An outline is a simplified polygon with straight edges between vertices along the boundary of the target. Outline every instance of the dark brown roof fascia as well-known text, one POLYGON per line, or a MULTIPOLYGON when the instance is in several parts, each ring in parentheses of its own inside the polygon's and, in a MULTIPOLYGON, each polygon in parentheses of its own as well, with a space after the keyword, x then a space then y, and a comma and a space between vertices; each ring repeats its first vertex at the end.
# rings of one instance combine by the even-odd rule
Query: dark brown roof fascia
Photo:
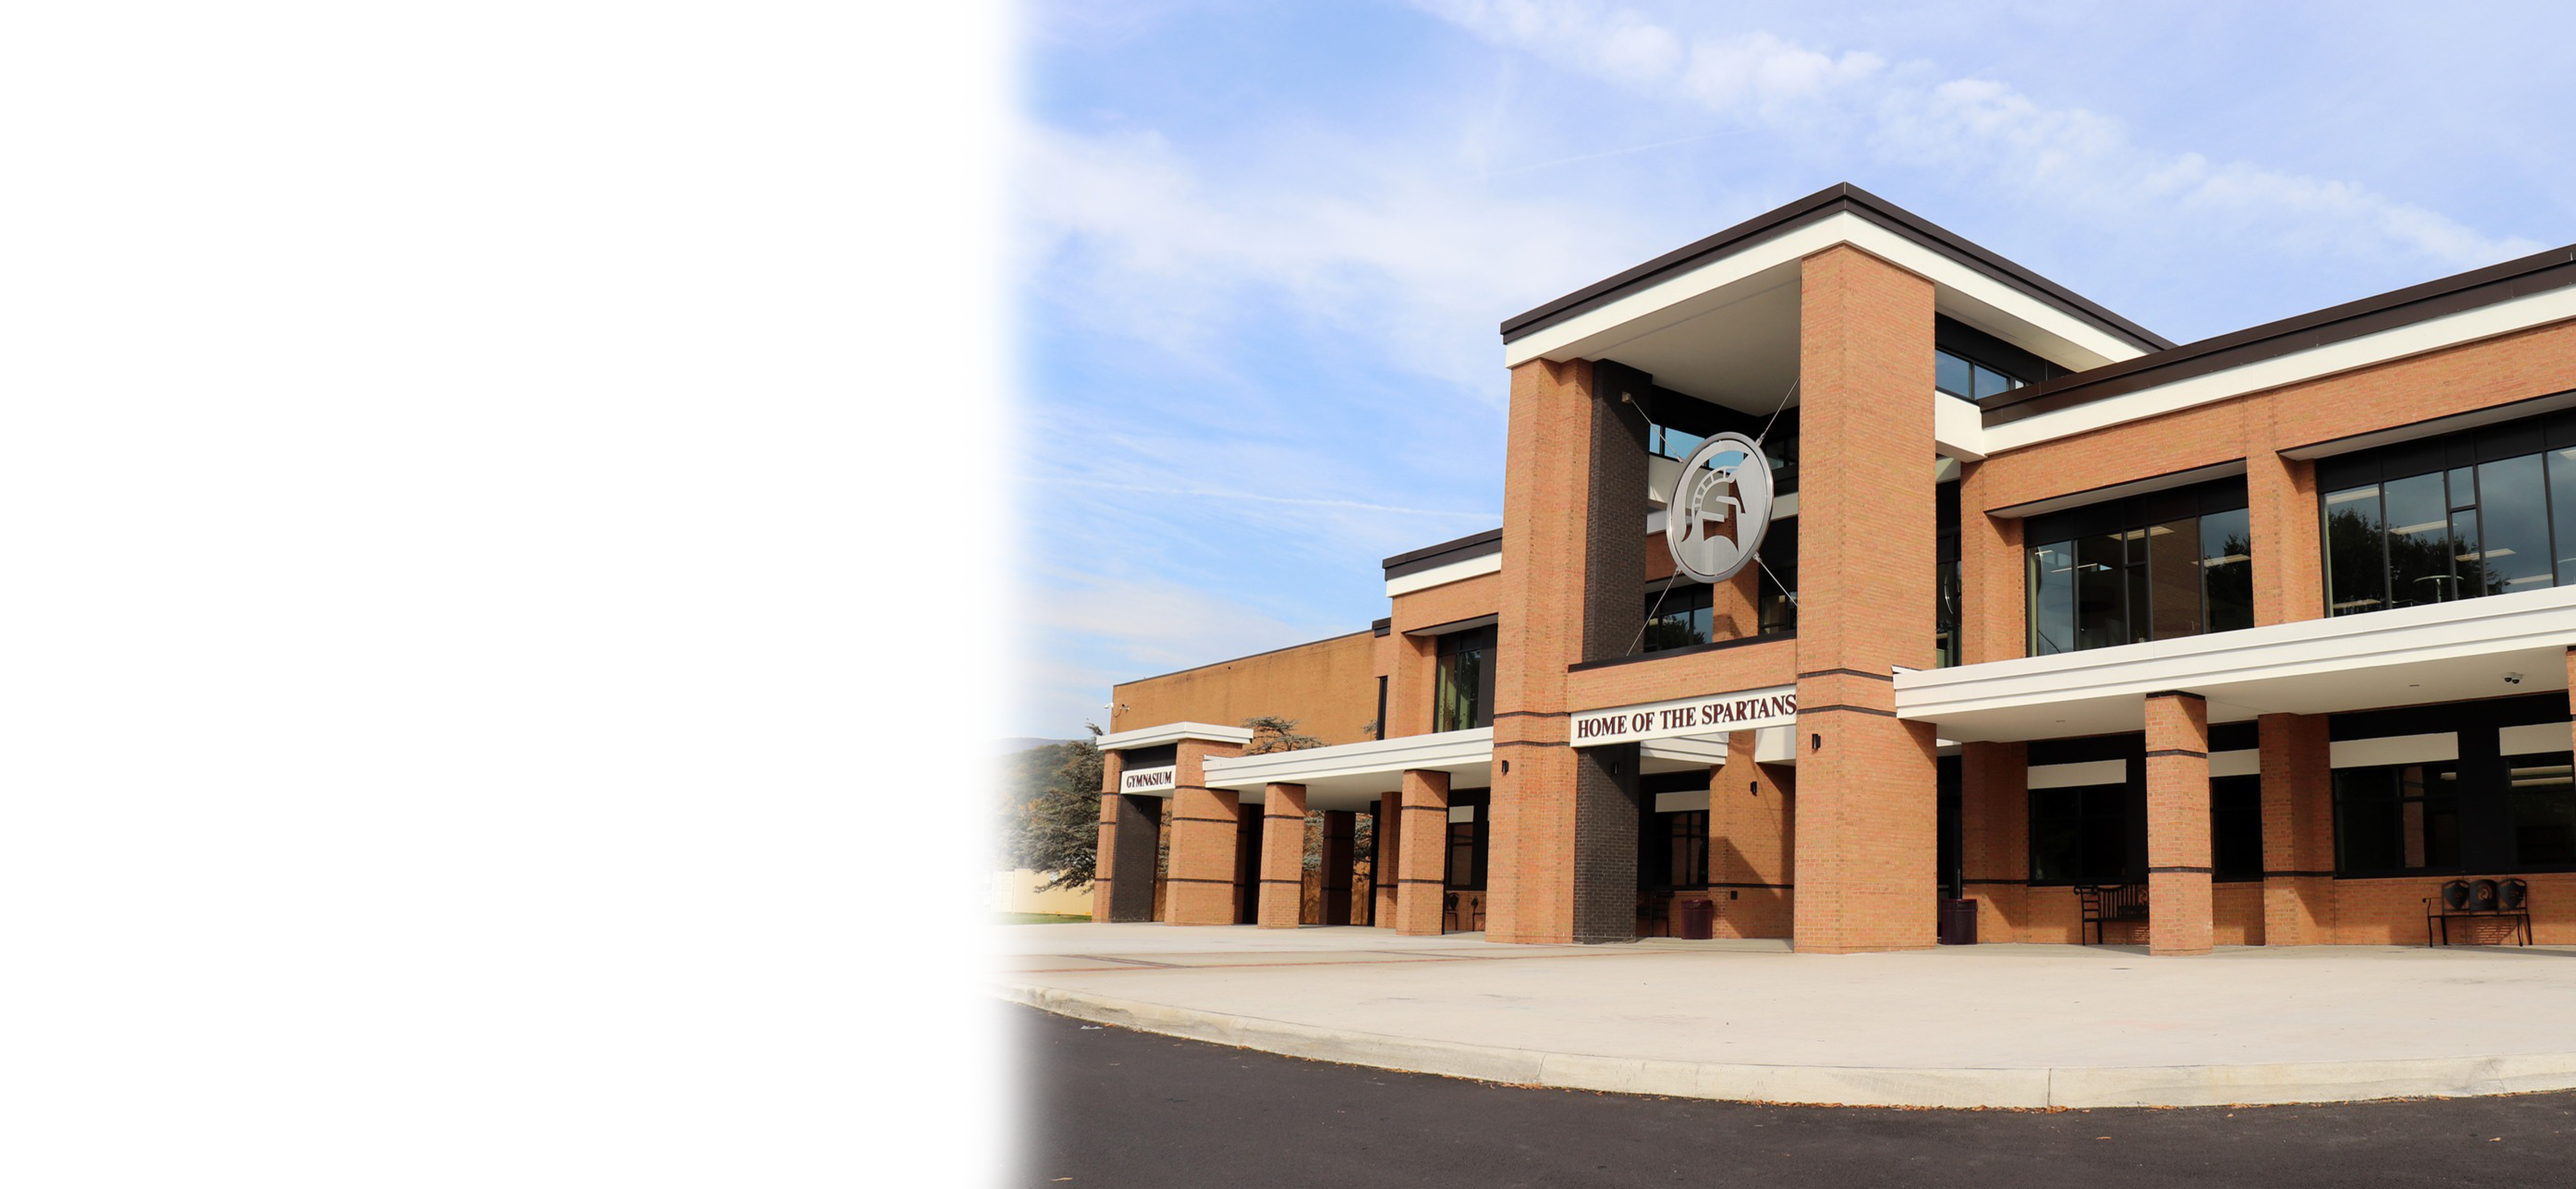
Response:
POLYGON ((1846 212, 1866 217, 1967 265, 2036 294, 2063 309, 2154 351, 2174 346, 2169 341, 2051 281, 1851 184, 1843 183, 1770 211, 1502 322, 1502 339, 1507 343, 1593 310, 1716 256, 1765 238, 1846 212))
POLYGON ((2565 286, 2576 284, 2576 244, 2226 334, 2033 385, 1981 408, 1983 423, 1989 427, 2135 392, 2565 286))
POLYGON ((1386 558, 1382 564, 1385 578, 1391 579, 1501 551, 1502 528, 1491 530, 1386 558))

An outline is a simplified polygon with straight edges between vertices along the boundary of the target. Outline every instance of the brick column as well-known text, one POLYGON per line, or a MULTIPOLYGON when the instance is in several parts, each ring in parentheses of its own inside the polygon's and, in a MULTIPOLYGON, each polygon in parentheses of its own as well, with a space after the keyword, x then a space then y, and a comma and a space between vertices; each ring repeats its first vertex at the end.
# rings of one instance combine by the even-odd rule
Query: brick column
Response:
POLYGON ((2024 657, 2028 651, 2026 568, 2021 519, 1992 518, 1983 513, 1983 463, 1966 464, 1961 482, 1961 540, 1960 549, 1962 662, 1977 663, 2024 657))
POLYGON ((1401 851, 1401 793, 1387 793, 1379 798, 1373 811, 1372 908, 1371 923, 1373 927, 1393 929, 1397 923, 1398 875, 1401 851))
POLYGON ((1352 920, 1355 851, 1354 840, 1356 815, 1353 811, 1324 811, 1320 863, 1321 923, 1329 926, 1350 924, 1352 920))
POLYGON ((2330 943, 2334 923, 2333 842, 2330 750, 2327 715, 2270 714, 2259 717, 2260 805, 2263 856, 2264 940, 2268 946, 2330 943))
POLYGON ((1787 765, 1764 766, 1757 763, 1758 732, 1740 731, 1729 733, 1727 762, 1710 770, 1709 813, 1709 893, 1718 906, 1717 936, 1724 938, 1786 938, 1790 932, 1789 854, 1791 847, 1788 788, 1781 775, 1795 770, 1787 765))
POLYGON ((2310 620, 2324 616, 2321 530, 2313 462, 2284 458, 2268 449, 2247 450, 2248 521, 2254 547, 2252 555, 2255 624, 2261 626, 2310 620))
POLYGON ((1798 951, 1830 953, 1925 948, 1935 944, 1937 889, 1937 802, 1934 728, 1894 717, 1891 667, 1931 668, 1934 641, 1936 512, 1933 476, 1933 288, 1929 281, 1852 247, 1838 246, 1805 258, 1801 267, 1801 472, 1797 662, 1799 672, 1797 882, 1793 938, 1798 951))
POLYGON ((1178 743, 1169 872, 1170 922, 1182 925, 1228 925, 1236 923, 1236 900, 1242 808, 1235 792, 1204 787, 1204 759, 1239 755, 1240 746, 1185 739, 1178 743))
POLYGON ((2027 745, 2022 743, 1969 742, 1962 745, 1962 859, 1965 875, 1965 894, 1978 900, 1979 938, 1981 942, 2021 942, 2029 940, 2028 895, 2028 823, 2029 819, 2027 745))
POLYGON ((2207 705, 2201 696, 2180 691, 2148 695, 2145 706, 2145 749, 2148 843, 2150 950, 2155 955, 2197 955, 2211 952, 2213 931, 2207 705))
POLYGON ((1443 931, 1449 774, 1437 771, 1407 770, 1402 774, 1401 851, 1398 863, 1399 883, 1394 923, 1400 935, 1438 935, 1443 931))
POLYGON ((1295 928, 1301 925, 1304 847, 1307 798, 1305 785, 1272 783, 1265 786, 1264 818, 1259 873, 1257 924, 1263 928, 1295 928))

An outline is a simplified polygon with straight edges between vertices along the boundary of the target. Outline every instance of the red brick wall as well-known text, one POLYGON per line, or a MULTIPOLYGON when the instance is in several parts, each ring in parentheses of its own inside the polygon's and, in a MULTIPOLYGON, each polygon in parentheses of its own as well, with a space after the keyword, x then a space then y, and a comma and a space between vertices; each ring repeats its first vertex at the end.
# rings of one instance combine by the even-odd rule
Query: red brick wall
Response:
POLYGON ((2150 909, 2154 954, 2179 956, 2209 953, 2212 945, 2211 808, 2209 780, 2207 701, 2194 693, 2169 693, 2148 696, 2145 707, 2146 790, 2150 909))
POLYGON ((1189 925, 1229 925, 1235 923, 1241 805, 1235 792, 1205 788, 1204 759, 1240 755, 1241 746, 1185 739, 1177 745, 1176 787, 1170 811, 1172 820, 1169 865, 1169 918, 1171 923, 1189 925))

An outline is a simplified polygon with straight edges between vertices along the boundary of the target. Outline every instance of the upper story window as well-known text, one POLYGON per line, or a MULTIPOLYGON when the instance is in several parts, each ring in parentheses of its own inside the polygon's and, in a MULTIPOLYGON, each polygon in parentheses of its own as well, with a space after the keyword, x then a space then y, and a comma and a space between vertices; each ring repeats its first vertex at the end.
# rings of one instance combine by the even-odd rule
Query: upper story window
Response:
POLYGON ((1646 596, 1649 617, 1645 624, 1641 651, 1650 652, 1707 643, 1712 639, 1712 587, 1676 580, 1667 589, 1660 586, 1646 596))
POLYGON ((2070 371, 2012 344, 1950 318, 1935 315, 1935 381, 1937 390, 1966 399, 1983 401, 2024 386, 2066 374, 2070 371))
POLYGON ((2329 614, 2343 615, 2576 584, 2576 424, 2561 424, 2564 414, 2322 461, 2318 466, 2329 614))
POLYGON ((1473 729, 1492 726, 1494 682, 1494 652, 1498 633, 1493 625, 1480 628, 1448 633, 1438 637, 1433 731, 1441 732, 1473 729))
POLYGON ((2044 655, 2253 627, 2250 530, 2244 481, 2237 478, 2029 518, 2025 527, 2030 655, 2044 655))
POLYGON ((1960 664, 1962 631, 1960 558, 1960 483, 1952 481, 1936 485, 1935 667, 1949 667, 1960 664))

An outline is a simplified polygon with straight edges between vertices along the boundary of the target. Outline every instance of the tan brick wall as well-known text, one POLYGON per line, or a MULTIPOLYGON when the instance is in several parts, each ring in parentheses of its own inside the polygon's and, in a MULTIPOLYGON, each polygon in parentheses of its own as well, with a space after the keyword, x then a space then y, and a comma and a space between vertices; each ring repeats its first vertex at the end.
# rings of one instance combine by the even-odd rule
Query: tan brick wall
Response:
POLYGON ((2027 745, 2019 743, 1968 742, 1961 746, 1961 825, 1963 894, 1978 901, 1979 942, 2017 942, 2030 940, 2028 825, 2027 745))
POLYGON ((2145 707, 2145 724, 2148 873, 2153 954, 2181 956, 2207 954, 2212 947, 2211 808, 2209 781, 2207 701, 2187 692, 2148 696, 2145 707))
POLYGON ((1372 737, 1362 728, 1376 716, 1377 640, 1369 631, 1361 632, 1114 686, 1113 731, 1187 721, 1234 727, 1253 716, 1276 715, 1298 720, 1301 731, 1330 744, 1357 742, 1372 737))
POLYGON ((1306 834, 1307 794, 1304 785, 1272 783, 1265 786, 1264 817, 1256 922, 1262 928, 1295 928, 1300 925, 1304 899, 1304 861, 1306 834))
POLYGON ((1407 770, 1402 777, 1402 815, 1395 927, 1400 934, 1437 936, 1443 931, 1443 898, 1445 894, 1446 848, 1449 777, 1445 772, 1407 770))
POLYGON ((2264 869, 2268 874, 2263 883, 2265 943, 2279 945, 2314 944, 2330 940, 2335 936, 2336 882, 2328 874, 2334 867, 2328 721, 2325 716, 2274 714, 2259 718, 2260 787, 2264 869))
POLYGON ((1398 596, 1392 600, 1390 644, 1385 653, 1390 658, 1387 738, 1431 733, 1434 725, 1438 637, 1406 635, 1427 628, 1498 613, 1504 576, 1492 573, 1398 596))
POLYGON ((1716 937, 1783 938, 1790 936, 1794 906, 1794 766, 1757 764, 1754 732, 1730 733, 1727 764, 1711 769, 1709 796, 1709 893, 1717 904, 1716 937))
POLYGON ((1505 515, 1499 619, 1487 915, 1488 939, 1515 942, 1565 942, 1572 936, 1575 835, 1575 762, 1567 743, 1565 667, 1581 658, 1592 376, 1588 361, 1558 363, 1541 358, 1512 369, 1505 484, 1505 515))
POLYGON ((1936 788, 1933 728, 1894 719, 1890 666, 1931 667, 1933 638, 1935 510, 1932 476, 1933 292, 1930 282, 1847 245, 1809 256, 1802 262, 1800 610, 1796 649, 1800 713, 1794 940, 1799 951, 1832 953, 1929 947, 1935 934, 1936 788))
MULTIPOLYGON (((2236 460, 2246 462, 2258 624, 2295 622, 2323 615, 2321 552, 2313 464, 2278 457, 2280 450, 2576 389, 2576 323, 2564 323, 2476 342, 2075 435, 1996 455, 1975 467, 1963 496, 1963 592, 1978 624, 2021 615, 2025 601, 2016 540, 2010 569, 2002 566, 1998 527, 1980 511, 2236 460), (1996 552, 1996 559, 1970 560, 1984 550, 1996 552)), ((1985 661, 2026 655, 2026 640, 2016 631, 2003 652, 2004 634, 1993 627, 1969 634, 1969 658, 1985 661)))
POLYGON ((1236 922, 1238 847, 1242 808, 1236 792, 1205 788, 1204 760, 1208 758, 1238 756, 1240 746, 1185 739, 1177 745, 1176 786, 1170 810, 1172 820, 1169 865, 1169 920, 1181 925, 1229 925, 1236 922))

